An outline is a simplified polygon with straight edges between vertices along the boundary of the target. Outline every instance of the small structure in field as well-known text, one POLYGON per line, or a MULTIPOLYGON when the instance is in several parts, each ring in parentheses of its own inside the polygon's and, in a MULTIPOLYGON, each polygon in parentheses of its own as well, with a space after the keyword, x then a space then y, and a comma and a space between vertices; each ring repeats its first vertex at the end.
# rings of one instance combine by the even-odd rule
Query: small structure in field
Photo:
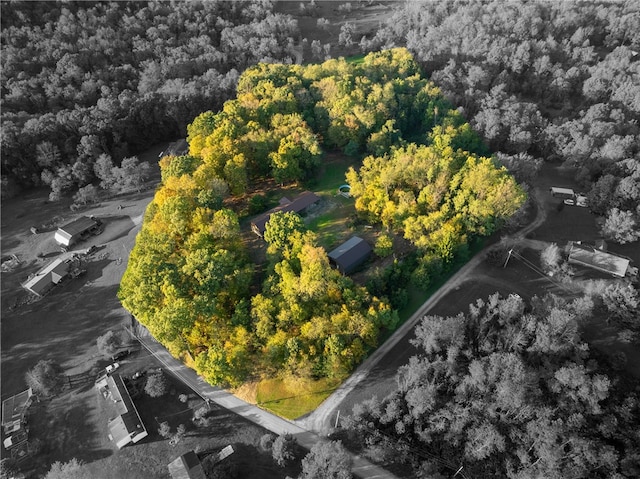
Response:
POLYGON ((52 288, 67 278, 77 276, 82 272, 80 269, 80 260, 74 255, 62 258, 57 258, 33 275, 28 278, 26 282, 21 285, 28 291, 42 297, 52 288))
POLYGON ((551 187, 550 190, 552 196, 561 198, 565 199, 572 199, 576 196, 574 190, 569 188, 557 187, 551 187))
POLYGON ((64 247, 68 247, 87 238, 91 235, 96 235, 101 233, 103 228, 102 222, 94 217, 83 216, 69 223, 58 228, 54 236, 57 243, 64 247))
POLYGON ((363 239, 357 236, 354 236, 327 254, 331 263, 335 265, 338 270, 344 274, 349 274, 354 271, 368 259, 372 251, 371 246, 363 239))
POLYGON ((109 434, 109 439, 113 441, 119 449, 131 443, 136 443, 149 435, 131 398, 121 376, 115 372, 96 382, 96 387, 107 401, 111 401, 115 409, 115 418, 111 419, 108 424, 109 434))
POLYGON ((251 226, 254 233, 261 237, 264 235, 266 223, 269 221, 271 215, 277 212, 290 212, 301 213, 308 209, 312 205, 317 203, 321 198, 311 191, 305 191, 298 196, 292 201, 285 197, 280 200, 280 205, 257 217, 252 221, 251 226))
POLYGON ((592 247, 576 242, 570 241, 567 246, 569 263, 588 267, 621 278, 625 276, 629 269, 630 260, 607 252, 604 242, 600 247, 592 247))
POLYGON ((167 465, 172 479, 207 479, 200 461, 196 453, 192 450, 184 454, 167 465))

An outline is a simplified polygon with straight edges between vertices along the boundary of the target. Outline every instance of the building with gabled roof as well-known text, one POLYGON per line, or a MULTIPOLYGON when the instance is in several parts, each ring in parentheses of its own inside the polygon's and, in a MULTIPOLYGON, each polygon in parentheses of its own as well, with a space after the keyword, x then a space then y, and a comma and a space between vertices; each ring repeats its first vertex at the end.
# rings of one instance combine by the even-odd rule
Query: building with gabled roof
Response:
POLYGON ((265 231, 266 225, 273 213, 280 212, 294 212, 298 214, 301 213, 311 206, 319 201, 321 198, 311 191, 305 191, 298 196, 292 201, 285 197, 281 199, 279 206, 276 207, 256 217, 251 224, 252 229, 258 236, 262 237, 265 231))
POLYGON ((368 259, 372 251, 371 246, 363 239, 357 236, 354 236, 327 254, 331 263, 335 265, 338 270, 344 274, 349 274, 354 271, 368 259))
POLYGON ((80 267, 80 261, 76 256, 72 255, 55 259, 29 278, 21 285, 27 290, 39 296, 43 296, 52 288, 61 282, 75 270, 80 267))
POLYGON ((32 402, 33 392, 31 388, 30 388, 18 394, 5 399, 2 403, 2 427, 5 434, 9 435, 19 430, 25 422, 26 411, 32 402))
POLYGON ((109 439, 113 441, 119 449, 131 443, 135 443, 149 435, 132 400, 120 374, 114 373, 106 377, 106 384, 101 382, 96 384, 100 391, 107 401, 111 401, 114 407, 115 415, 108 423, 109 435, 109 439))
POLYGON ((630 260, 607 252, 597 248, 570 241, 568 245, 568 263, 580 265, 622 278, 626 275, 630 264, 630 260))
POLYGON ((81 217, 58 228, 53 238, 61 245, 67 247, 86 237, 99 231, 102 224, 100 221, 93 217, 81 216, 81 217))
POLYGON ((196 453, 192 450, 184 454, 167 465, 172 479, 206 479, 206 476, 200 461, 196 453))

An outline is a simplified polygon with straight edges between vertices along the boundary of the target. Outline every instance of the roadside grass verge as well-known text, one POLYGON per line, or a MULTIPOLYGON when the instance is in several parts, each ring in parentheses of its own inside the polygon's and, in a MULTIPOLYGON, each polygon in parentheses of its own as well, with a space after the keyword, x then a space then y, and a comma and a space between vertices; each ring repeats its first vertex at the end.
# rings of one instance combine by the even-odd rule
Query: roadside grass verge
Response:
POLYGON ((266 379, 258 382, 256 393, 256 401, 259 406, 284 418, 292 420, 312 412, 329 396, 338 388, 344 378, 338 379, 325 378, 315 381, 301 381, 294 384, 282 379, 266 379))

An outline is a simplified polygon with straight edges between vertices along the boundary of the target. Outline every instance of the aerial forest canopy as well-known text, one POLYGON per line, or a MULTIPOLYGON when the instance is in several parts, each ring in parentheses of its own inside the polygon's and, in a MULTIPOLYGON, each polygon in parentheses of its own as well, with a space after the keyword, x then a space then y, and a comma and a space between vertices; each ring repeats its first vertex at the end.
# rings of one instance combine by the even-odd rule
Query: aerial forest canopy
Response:
POLYGON ((638 241, 640 233, 640 89, 640 3, 635 1, 607 2, 535 2, 494 0, 485 2, 419 1, 402 2, 387 21, 371 35, 361 38, 360 47, 366 52, 403 44, 410 50, 450 101, 464 110, 465 117, 519 181, 533 182, 543 161, 558 162, 576 170, 576 180, 589 196, 589 210, 604 217, 602 232, 604 237, 622 243, 638 241))
POLYGON ((352 438, 363 447, 365 454, 383 461, 388 458, 413 465, 417 477, 448 478, 463 465, 466 477, 500 477, 513 479, 554 478, 613 478, 638 477, 639 444, 638 427, 640 402, 632 383, 606 375, 609 371, 599 363, 600 355, 581 339, 580 324, 592 315, 594 303, 587 295, 568 301, 552 294, 532 298, 530 305, 517 295, 502 297, 497 293, 486 299, 478 299, 464 312, 452 317, 426 316, 418 325, 413 343, 418 352, 397 373, 397 390, 385 398, 374 398, 355 407, 351 417, 345 419, 345 427, 352 438))
POLYGON ((358 64, 339 59, 305 66, 261 63, 244 71, 237 84, 237 98, 226 102, 219 113, 203 112, 188 127, 189 155, 161 159, 162 183, 148 209, 118 293, 123 304, 176 356, 189 352, 199 373, 212 383, 236 385, 256 374, 275 375, 282 372, 305 378, 341 377, 352 370, 378 342, 380 331, 393 329, 399 318, 385 297, 378 297, 330 267, 326 251, 318 245, 317 234, 307 230, 301 218, 292 213, 274 215, 266 225, 267 277, 260 294, 250 295, 255 272, 241 233, 238 211, 234 211, 232 198, 250 193, 256 181, 268 177, 282 184, 312 179, 323 162, 323 149, 366 158, 360 171, 348 172, 359 213, 405 237, 420 251, 422 276, 428 276, 430 268, 449 263, 472 236, 489 234, 520 206, 525 197, 513 178, 487 154, 486 147, 433 83, 424 78, 409 51, 400 48, 369 54, 358 64))
POLYGON ((234 93, 240 71, 258 62, 288 62, 293 56, 293 38, 299 35, 297 21, 290 16, 275 13, 270 1, 136 2, 12 2, 1 1, 2 133, 1 152, 4 195, 18 187, 51 186, 53 200, 102 178, 94 165, 100 157, 107 157, 118 167, 124 157, 137 154, 160 142, 183 135, 186 125, 201 111, 220 108, 234 93))

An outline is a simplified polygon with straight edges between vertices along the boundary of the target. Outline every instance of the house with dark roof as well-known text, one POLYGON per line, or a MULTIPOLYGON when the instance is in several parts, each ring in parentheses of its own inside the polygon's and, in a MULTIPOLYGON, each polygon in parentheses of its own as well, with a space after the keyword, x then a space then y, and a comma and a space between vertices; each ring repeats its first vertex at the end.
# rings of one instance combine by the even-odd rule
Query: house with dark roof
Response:
POLYGON ((122 378, 119 374, 115 373, 110 375, 106 376, 106 380, 97 382, 96 386, 102 394, 106 401, 111 403, 110 409, 113 417, 108 421, 109 439, 113 441, 119 449, 131 443, 136 443, 149 435, 131 398, 122 378))
POLYGON ((357 236, 354 236, 327 254, 330 262, 335 265, 338 270, 344 274, 349 274, 354 271, 368 259, 372 251, 371 246, 363 239, 357 236))
POLYGON ((599 247, 593 247, 576 242, 569 242, 567 246, 568 252, 568 262, 572 264, 583 266, 621 278, 626 276, 630 264, 630 260, 604 251, 605 246, 599 247))
POLYGON ((86 239, 89 235, 101 233, 102 222, 94 217, 83 216, 58 228, 54 236, 55 240, 62 246, 67 247, 77 242, 86 239))
POLYGON ((193 450, 184 454, 167 465, 172 479, 206 479, 206 476, 200 461, 196 454, 193 450))
POLYGON ((294 212, 298 214, 302 213, 321 199, 314 193, 309 191, 305 191, 298 196, 292 201, 285 197, 281 199, 279 205, 263 214, 256 217, 251 224, 252 229, 258 236, 262 237, 265 231, 266 224, 269 220, 272 214, 279 212, 294 212))
POLYGON ((52 288, 61 282, 80 267, 80 260, 74 255, 65 257, 57 258, 33 275, 28 278, 26 282, 22 284, 24 288, 38 296, 43 296, 52 288))

